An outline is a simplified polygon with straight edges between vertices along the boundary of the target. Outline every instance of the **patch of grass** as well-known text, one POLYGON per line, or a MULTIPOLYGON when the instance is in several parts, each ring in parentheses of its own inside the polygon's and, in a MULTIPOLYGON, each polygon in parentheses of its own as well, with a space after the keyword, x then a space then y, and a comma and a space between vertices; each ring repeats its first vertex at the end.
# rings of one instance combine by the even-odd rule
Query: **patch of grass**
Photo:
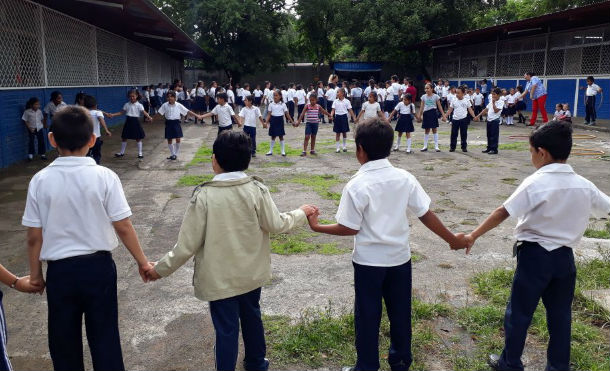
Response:
MULTIPOLYGON (((610 321, 610 314, 585 295, 584 290, 610 288, 610 259, 603 258, 577 264, 577 280, 573 308, 571 362, 577 370, 606 370, 610 368, 610 360, 607 356, 610 346, 607 341, 607 335, 601 327, 610 321)), ((500 352, 503 346, 503 321, 505 308, 509 298, 514 273, 513 269, 496 269, 478 274, 470 282, 476 294, 487 300, 487 304, 472 306, 458 310, 458 323, 470 332, 476 345, 475 359, 460 357, 452 357, 455 370, 478 370, 487 354, 500 352)), ((528 333, 535 341, 547 342, 549 337, 546 325, 546 314, 542 301, 536 310, 528 333)))
POLYGON ((212 180, 212 178, 215 176, 211 175, 185 175, 180 178, 179 179, 177 183, 178 186, 196 186, 204 182, 212 180))
POLYGON ((272 161, 270 162, 264 162, 260 164, 260 167, 266 168, 275 167, 290 167, 296 164, 294 163, 296 162, 282 161, 272 161))
MULTIPOLYGON (((265 141, 257 144, 257 153, 261 153, 263 154, 268 153, 270 148, 270 143, 267 141, 265 141)), ((300 148, 293 148, 286 143, 285 146, 285 151, 288 156, 299 156, 302 151, 300 148)), ((273 150, 274 155, 281 155, 281 147, 278 140, 274 147, 274 152, 273 150)))
POLYGON ((412 251, 411 252, 411 261, 412 263, 416 263, 425 259, 425 257, 416 252, 412 251))
POLYGON ((513 186, 518 185, 518 179, 516 178, 509 177, 507 178, 502 178, 501 181, 506 184, 513 185, 513 186))
POLYGON ((498 149, 499 150, 505 150, 524 151, 529 151, 529 146, 530 148, 529 142, 513 142, 509 143, 499 144, 498 149))
POLYGON ((207 147, 205 144, 198 149, 193 158, 187 165, 187 167, 197 165, 203 163, 211 163, 212 159, 211 160, 212 154, 212 148, 207 147))
MULTIPOLYGON (((330 306, 321 311, 311 310, 305 311, 296 322, 285 316, 263 316, 269 350, 269 356, 275 367, 281 369, 289 369, 291 365, 304 365, 309 369, 324 367, 353 365, 356 360, 354 341, 355 337, 353 312, 336 314, 330 306)), ((429 304, 412 299, 413 327, 412 345, 414 360, 411 370, 426 370, 423 360, 428 352, 440 342, 430 321, 439 316, 447 316, 451 311, 445 304, 429 304)), ((379 345, 381 370, 389 370, 386 359, 390 341, 389 336, 390 325, 384 308, 380 326, 380 332, 379 345)))
POLYGON ((610 222, 606 222, 605 225, 604 229, 587 228, 584 233, 584 237, 603 239, 610 239, 610 222))
POLYGON ((424 170, 429 171, 433 171, 434 169, 434 167, 430 165, 427 166, 426 167, 425 165, 424 170))
POLYGON ((268 185, 268 190, 269 188, 270 193, 277 193, 279 192, 279 188, 277 186, 273 185, 268 185))
POLYGON ((460 222, 461 225, 475 226, 478 226, 478 222, 474 219, 465 219, 460 222))
POLYGON ((284 183, 291 183, 300 184, 311 188, 323 198, 325 199, 338 201, 341 197, 341 193, 330 191, 330 188, 342 182, 336 175, 311 175, 301 174, 285 180, 284 183))
POLYGON ((335 242, 326 243, 310 242, 311 239, 317 235, 315 234, 301 229, 297 233, 283 234, 274 234, 271 238, 271 251, 276 254, 283 255, 287 255, 311 253, 315 253, 325 255, 336 255, 349 252, 349 250, 339 248, 335 242))

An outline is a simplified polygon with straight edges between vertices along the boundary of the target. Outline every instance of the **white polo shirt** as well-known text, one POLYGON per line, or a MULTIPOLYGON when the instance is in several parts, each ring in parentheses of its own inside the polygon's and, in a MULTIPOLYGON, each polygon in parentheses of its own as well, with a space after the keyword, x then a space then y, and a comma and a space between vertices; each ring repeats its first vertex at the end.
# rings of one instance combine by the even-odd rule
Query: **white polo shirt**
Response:
POLYGON ((586 96, 594 96, 598 94, 598 92, 602 89, 596 84, 594 83, 590 85, 587 85, 586 94, 586 96))
POLYGON ((245 126, 254 127, 256 128, 257 124, 257 119, 262 116, 259 108, 255 106, 250 106, 252 107, 243 107, 240 111, 239 116, 244 118, 244 124, 245 126))
POLYGON ((577 246, 589 223, 589 216, 607 217, 610 212, 610 197, 603 193, 590 181, 581 176, 576 174, 570 165, 566 164, 553 163, 542 167, 523 181, 511 196, 505 201, 503 205, 510 215, 518 219, 514 234, 518 241, 524 241, 537 242, 549 252, 565 245, 572 248, 577 246))
POLYGON ((330 101, 334 101, 336 98, 336 91, 333 89, 329 89, 326 93, 325 95, 327 100, 330 101))
POLYGON ((493 105, 493 101, 490 101, 487 106, 487 121, 490 122, 495 120, 500 119, 502 112, 503 111, 501 111, 504 106, 504 102, 502 99, 498 99, 495 103, 496 109, 500 109, 500 111, 496 112, 494 112, 493 105))
POLYGON ((288 111, 286 104, 282 102, 274 103, 276 102, 271 102, 268 106, 268 112, 270 112, 272 117, 273 116, 284 116, 285 112, 289 112, 288 111))
POLYGON ((294 97, 297 98, 297 105, 301 105, 305 104, 306 92, 302 89, 295 91, 294 97))
POLYGON ((226 127, 232 125, 231 117, 235 114, 231 106, 227 102, 223 105, 218 104, 214 107, 211 112, 212 113, 218 116, 219 127, 226 127))
POLYGON ((189 111, 185 106, 180 103, 176 102, 173 105, 168 102, 164 102, 158 110, 158 113, 164 116, 168 120, 180 120, 182 116, 186 116, 189 111))
POLYGON ((415 113, 415 109, 413 103, 411 103, 407 105, 405 105, 403 101, 402 101, 398 103, 394 109, 396 111, 402 115, 410 114, 414 114, 415 113))
POLYGON ((39 109, 35 111, 32 108, 25 110, 23 114, 21 119, 26 123, 27 127, 31 130, 35 130, 37 131, 43 129, 43 122, 42 124, 43 116, 42 111, 39 109))
POLYGON ((57 106, 54 102, 50 101, 46 104, 46 105, 43 111, 47 116, 51 117, 58 111, 68 106, 64 101, 60 102, 57 106))
POLYGON ((119 177, 110 169, 97 165, 91 157, 59 157, 30 180, 25 210, 21 224, 27 227, 42 228, 43 240, 40 260, 57 260, 75 256, 90 254, 99 251, 110 251, 119 245, 112 223, 126 218, 132 215, 130 208, 126 200, 119 177))
POLYGON ((366 102, 362 104, 362 111, 364 112, 363 117, 365 119, 373 118, 378 116, 378 112, 381 111, 380 105, 378 102, 372 103, 371 103, 367 101, 366 102))
POLYGON ((100 123, 100 119, 104 119, 103 113, 102 111, 96 110, 89 110, 89 112, 93 122, 93 132, 98 139, 101 135, 100 123))
POLYGON ((333 102, 332 107, 335 111, 335 115, 346 115, 351 108, 352 110, 351 102, 346 98, 342 98, 344 99, 338 99, 334 101, 333 102))
POLYGON ((363 265, 388 267, 400 265, 409 261, 411 257, 409 242, 410 229, 407 215, 408 211, 413 212, 417 217, 421 217, 428 212, 431 200, 414 176, 405 170, 393 167, 387 159, 366 162, 347 184, 343 190, 336 217, 338 223, 352 229, 360 231, 354 236, 354 249, 352 258, 355 263, 363 265))
POLYGON ((468 110, 471 106, 471 100, 466 97, 460 100, 455 97, 451 102, 450 107, 454 108, 453 109, 453 119, 457 120, 461 120, 467 117, 468 113, 468 110))
POLYGON ((143 105, 139 102, 131 103, 132 102, 129 102, 125 103, 122 110, 125 112, 126 116, 135 117, 140 117, 140 113, 144 111, 144 109, 143 105))
MULTIPOLYGON (((400 84, 395 82, 391 84, 393 94, 396 95, 401 95, 399 94, 402 89, 400 84)), ((400 97, 397 98, 400 99, 400 97)))
POLYGON ((483 104, 483 99, 484 99, 483 95, 479 93, 476 93, 472 95, 472 99, 475 106, 482 106, 483 104))

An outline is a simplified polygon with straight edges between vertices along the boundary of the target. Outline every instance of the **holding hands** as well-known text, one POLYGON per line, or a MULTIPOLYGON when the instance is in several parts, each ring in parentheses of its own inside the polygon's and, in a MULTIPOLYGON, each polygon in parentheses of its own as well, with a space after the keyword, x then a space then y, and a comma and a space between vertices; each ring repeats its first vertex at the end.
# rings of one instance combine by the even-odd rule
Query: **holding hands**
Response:
POLYGON ((18 277, 14 285, 15 289, 21 292, 28 293, 37 293, 41 295, 44 291, 45 287, 45 283, 43 279, 35 280, 30 279, 29 274, 28 276, 18 277))

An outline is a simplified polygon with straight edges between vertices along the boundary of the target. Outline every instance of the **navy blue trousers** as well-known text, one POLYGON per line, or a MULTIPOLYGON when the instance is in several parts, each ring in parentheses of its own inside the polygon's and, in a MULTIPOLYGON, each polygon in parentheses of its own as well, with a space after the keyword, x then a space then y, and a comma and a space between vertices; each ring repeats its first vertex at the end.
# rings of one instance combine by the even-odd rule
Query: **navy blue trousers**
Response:
POLYGON ((7 351, 7 328, 5 318, 5 314, 2 301, 3 297, 2 291, 0 291, 0 371, 12 371, 12 366, 7 351))
POLYGON ((595 122, 596 120, 596 96, 586 96, 585 101, 585 111, 586 113, 585 118, 585 122, 595 122))
POLYGON ((487 149, 493 151, 498 151, 499 137, 500 128, 499 125, 499 119, 487 122, 486 130, 487 138, 487 149))
POLYGON ((248 293, 224 299, 209 302, 212 321, 216 332, 215 354, 216 360, 216 369, 224 371, 235 370, 238 354, 238 345, 240 325, 245 348, 244 367, 246 371, 267 371, 269 362, 265 359, 266 346, 259 302, 261 293, 261 287, 248 293))
POLYGON ((244 134, 245 133, 250 137, 251 141, 251 153, 254 154, 256 153, 256 127, 244 126, 243 127, 244 134))
POLYGON ((461 140, 461 148, 466 150, 467 146, 467 133, 469 121, 468 117, 460 120, 452 120, 451 134, 450 139, 450 148, 455 149, 457 145, 457 141, 458 133, 459 132, 461 140))
POLYGON ((523 242, 517 256, 518 261, 511 292, 511 296, 506 310, 504 322, 505 336, 505 346, 500 361, 500 370, 521 371, 525 369, 520 359, 524 348, 528 328, 530 324, 535 310, 541 298, 546 309, 547 317, 547 326, 550 338, 547 350, 547 371, 565 371, 570 369, 571 308, 574 295, 576 276, 576 270, 572 248, 564 247, 549 252, 538 244, 530 242, 523 242))
POLYGON ((411 343, 411 261, 399 266, 387 267, 380 267, 361 265, 354 263, 355 297, 355 326, 356 338, 355 343, 357 354, 356 370, 378 370, 380 366, 378 345, 379 341, 379 331, 382 312, 382 300, 384 300, 390 324, 390 335, 391 341, 388 356, 388 363, 393 371, 408 370, 412 362, 411 343))
POLYGON ((82 320, 84 314, 86 331, 94 370, 124 370, 118 323, 117 284, 116 266, 109 252, 98 252, 93 254, 85 255, 48 262, 46 287, 48 306, 48 336, 50 353, 55 370, 69 370, 73 371, 84 370, 82 335, 82 320))

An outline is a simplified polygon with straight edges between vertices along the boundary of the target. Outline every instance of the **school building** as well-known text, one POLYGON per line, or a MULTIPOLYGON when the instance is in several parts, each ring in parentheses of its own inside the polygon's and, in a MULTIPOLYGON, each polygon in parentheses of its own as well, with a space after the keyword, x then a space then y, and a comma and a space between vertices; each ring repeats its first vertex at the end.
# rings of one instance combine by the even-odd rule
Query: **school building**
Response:
MULTIPOLYGON (((205 52, 149 0, 56 0, 50 1, 0 0, 0 168, 25 159, 27 155, 28 136, 21 119, 27 100, 31 97, 38 97, 43 108, 49 100, 51 92, 57 90, 61 92, 66 103, 74 104, 75 95, 81 91, 96 97, 99 109, 114 112, 119 111, 127 100, 126 93, 130 88, 159 83, 170 83, 175 79, 182 79, 184 58, 205 59, 205 52)), ((108 119, 109 126, 124 122, 124 118, 108 119)))
MULTIPOLYGON (((606 95, 610 90, 610 0, 587 6, 580 7, 536 17, 425 41, 415 46, 422 52, 432 52, 432 66, 427 68, 429 76, 435 81, 439 78, 450 80, 451 85, 466 84, 473 87, 482 79, 492 80, 500 88, 509 88, 527 84, 522 76, 527 72, 533 72, 543 80, 548 92, 546 110, 552 114, 556 103, 569 103, 574 116, 585 117, 584 99, 585 95, 586 77, 592 75, 606 95)), ((610 99, 597 95, 597 113, 599 119, 610 119, 610 99)), ((532 105, 527 101, 529 110, 532 105)))

